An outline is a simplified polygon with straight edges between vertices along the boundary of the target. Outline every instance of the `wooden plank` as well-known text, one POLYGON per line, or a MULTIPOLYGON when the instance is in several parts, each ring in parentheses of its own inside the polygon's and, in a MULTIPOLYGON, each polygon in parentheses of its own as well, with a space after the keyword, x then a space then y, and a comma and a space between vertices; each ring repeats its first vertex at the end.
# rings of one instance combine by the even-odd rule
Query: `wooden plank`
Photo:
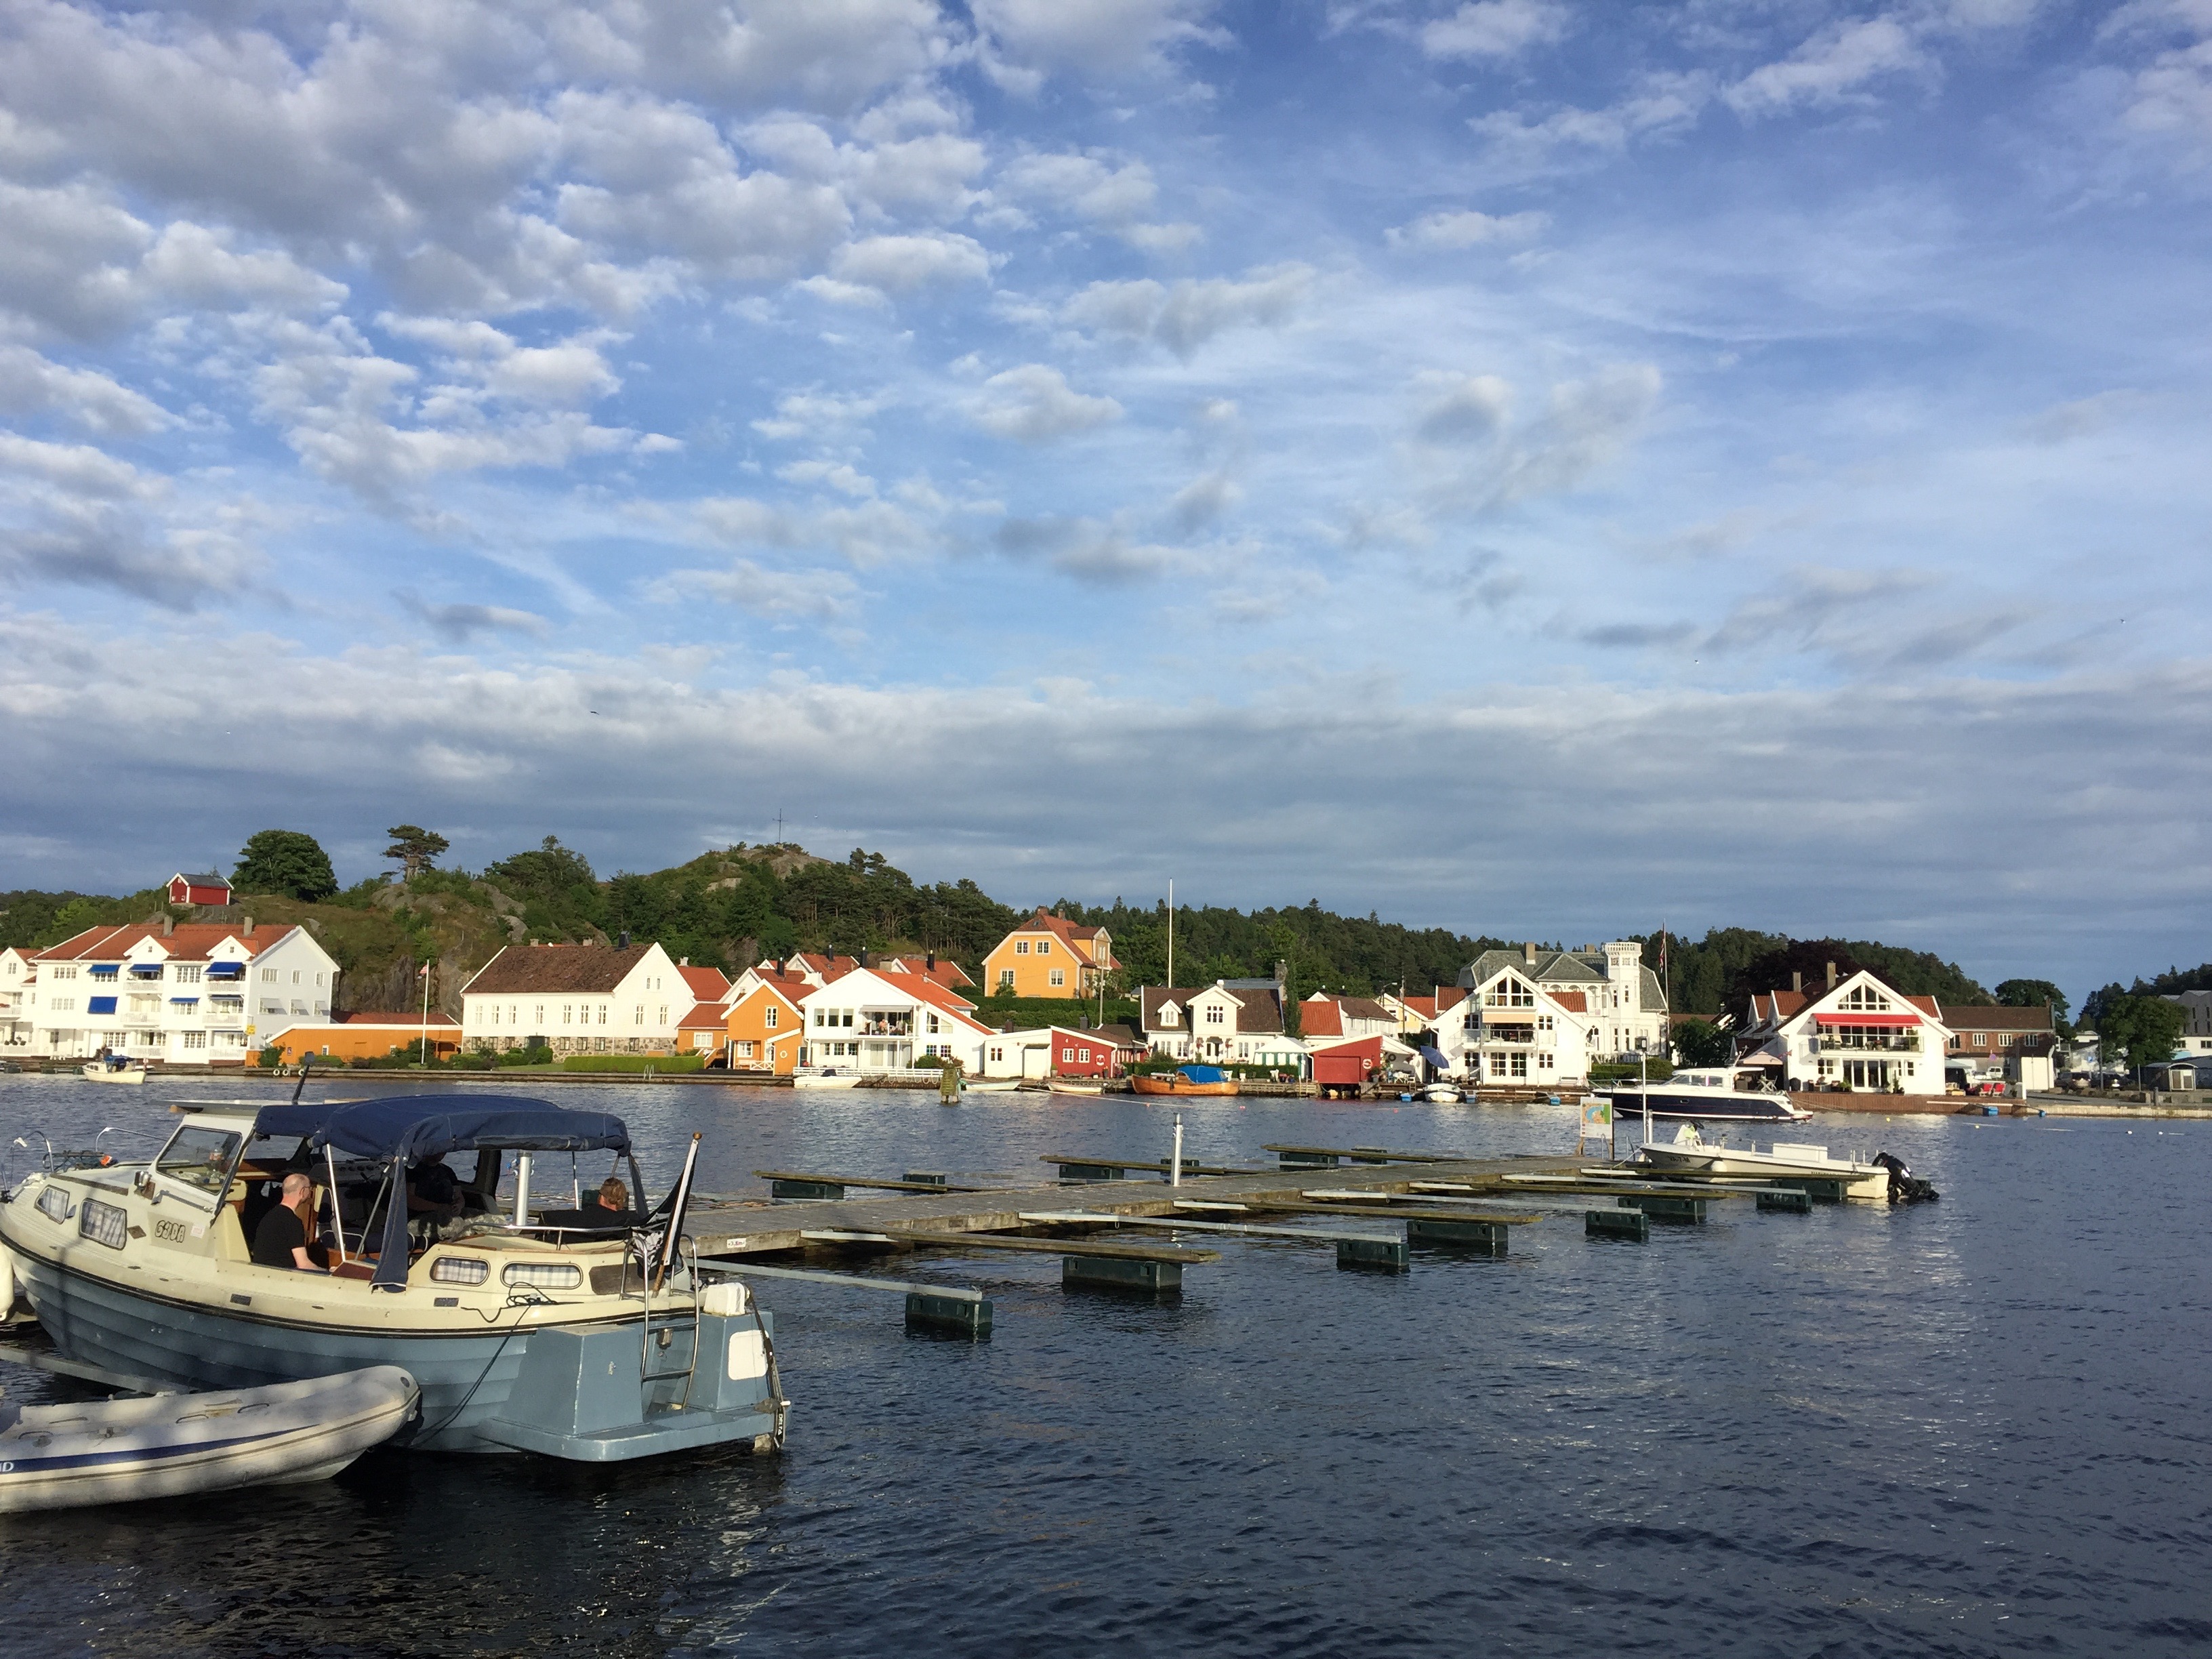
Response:
POLYGON ((865 1275, 746 1263, 712 1263, 723 1276, 746 1279, 758 1277, 816 1282, 897 1294, 921 1294, 979 1303, 986 1299, 981 1291, 969 1288, 865 1275))
MULTIPOLYGON (((1169 1170, 1169 1164, 1114 1157, 1060 1155, 1044 1155, 1038 1161, 1052 1164, 1146 1170, 1163 1174, 1169 1170)), ((1231 1167, 1204 1164, 1186 1158, 1180 1166, 1185 1176, 1245 1176, 1272 1175, 1279 1172, 1262 1169, 1231 1167)))
POLYGON ((902 1230, 900 1237, 915 1243, 950 1248, 990 1249, 1033 1254, 1089 1256, 1102 1259, 1163 1261, 1186 1264, 1219 1260, 1219 1252, 1202 1249, 1192 1250, 1170 1247, 1112 1244, 1088 1240, 1017 1237, 980 1232, 936 1232, 902 1230))
POLYGON ((1022 1220, 1044 1224, 1097 1224, 1111 1227, 1195 1231, 1231 1235, 1308 1241, 1328 1244, 1345 1239, 1385 1243, 1395 1242, 1390 1236, 1342 1232, 1322 1229, 1275 1227, 1250 1224, 1207 1222, 1176 1217, 1142 1217, 1091 1212, 1044 1212, 1023 1214, 1022 1220))
POLYGON ((1537 1213, 1504 1213, 1340 1203, 1319 1203, 1290 1200, 1255 1202, 1255 1208, 1285 1212, 1328 1213, 1359 1216, 1371 1218, 1477 1221, 1488 1221, 1508 1225, 1528 1224, 1543 1218, 1537 1213))
POLYGON ((909 1180, 881 1180, 830 1174, 757 1170, 753 1172, 757 1178, 772 1182, 800 1182, 832 1186, 924 1194, 988 1192, 993 1188, 950 1186, 940 1181, 926 1182, 909 1180))
POLYGON ((1454 1163, 1469 1161, 1470 1154, 1450 1152, 1401 1152, 1373 1147, 1345 1148, 1276 1143, 1263 1146, 1262 1151, 1312 1156, 1329 1156, 1369 1162, 1379 1159, 1401 1163, 1454 1163))

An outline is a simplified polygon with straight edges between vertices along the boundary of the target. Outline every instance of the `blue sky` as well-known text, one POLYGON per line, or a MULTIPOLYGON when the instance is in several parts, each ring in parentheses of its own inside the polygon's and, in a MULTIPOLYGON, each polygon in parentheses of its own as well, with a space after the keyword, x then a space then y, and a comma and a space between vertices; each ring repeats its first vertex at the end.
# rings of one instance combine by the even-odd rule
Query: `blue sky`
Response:
POLYGON ((475 864, 556 832, 610 872, 787 831, 819 851, 878 848, 925 879, 972 874, 1007 901, 1177 896, 1238 905, 1305 901, 1521 938, 1729 923, 1882 938, 2074 987, 2207 957, 2207 198, 2212 179, 2212 0, 1981 0, 1210 5, 1200 0, 843 0, 816 4, 208 4, 125 11, 13 0, 0 11, 0 642, 9 765, 0 799, 0 884, 133 886, 277 823, 321 835, 349 878, 374 870, 386 823, 434 823, 475 864))

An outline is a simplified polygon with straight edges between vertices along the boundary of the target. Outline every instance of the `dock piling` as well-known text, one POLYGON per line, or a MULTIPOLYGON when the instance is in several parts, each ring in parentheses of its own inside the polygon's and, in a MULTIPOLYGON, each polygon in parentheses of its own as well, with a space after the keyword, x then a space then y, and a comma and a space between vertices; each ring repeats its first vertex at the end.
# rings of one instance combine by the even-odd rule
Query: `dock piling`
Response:
POLYGON ((1611 1237, 1644 1243, 1649 1240, 1650 1219, 1641 1209, 1611 1209, 1586 1211, 1586 1237, 1611 1237))
POLYGON ((1410 1245, 1448 1248, 1501 1257, 1508 1254, 1509 1227, 1500 1223, 1485 1220, 1412 1220, 1407 1223, 1407 1241, 1410 1245))
POLYGON ((909 1291, 905 1298, 905 1318, 907 1324, 950 1331, 975 1338, 988 1337, 992 1329, 993 1304, 988 1299, 974 1300, 909 1291))
POLYGON ((1398 1273, 1408 1271, 1410 1264, 1410 1250, 1404 1239, 1367 1239, 1346 1238, 1339 1240, 1335 1249, 1339 1268, 1367 1269, 1398 1273))
POLYGON ((779 1200, 820 1200, 842 1201, 846 1196, 846 1188, 842 1184, 823 1181, 775 1179, 771 1181, 771 1197, 779 1200))
POLYGON ((1762 1192, 1757 1194, 1758 1211, 1805 1214, 1811 1212, 1813 1202, 1811 1194, 1802 1190, 1762 1192))
POLYGON ((1182 1281, 1182 1264, 1174 1261, 1069 1255, 1063 1257, 1062 1280, 1064 1289, 1102 1289, 1153 1294, 1181 1291, 1182 1281))
POLYGON ((941 1188, 946 1187, 947 1176, 941 1172, 905 1171, 902 1178, 906 1183, 941 1188))
POLYGON ((1619 1207, 1636 1209, 1652 1219, 1699 1224, 1705 1221, 1708 1200, 1703 1198, 1672 1197, 1638 1194, 1620 1195, 1616 1201, 1619 1207))

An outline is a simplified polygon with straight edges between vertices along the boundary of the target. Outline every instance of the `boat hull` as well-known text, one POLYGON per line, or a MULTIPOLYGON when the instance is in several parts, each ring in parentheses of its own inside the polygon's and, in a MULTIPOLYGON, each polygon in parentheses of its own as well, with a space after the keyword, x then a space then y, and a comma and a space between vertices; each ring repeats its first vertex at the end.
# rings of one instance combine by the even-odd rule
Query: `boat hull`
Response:
POLYGON ((148 1400, 27 1408, 0 1437, 0 1514, 75 1508, 330 1478, 399 1430, 416 1412, 419 1389, 407 1371, 386 1365, 307 1382, 216 1394, 167 1395, 148 1400))
POLYGON ((1132 1090, 1138 1094, 1172 1096, 1214 1097, 1233 1096, 1238 1093, 1238 1085, 1233 1079, 1216 1083, 1194 1083, 1183 1079, 1167 1079, 1147 1076, 1139 1076, 1132 1079, 1132 1090))
POLYGON ((796 1089, 852 1089, 859 1086, 860 1079, 857 1074, 848 1076, 811 1076, 796 1073, 793 1078, 791 1086, 796 1089))
POLYGON ((1890 1171, 1880 1166, 1809 1155, 1815 1148, 1798 1156, 1742 1151, 1739 1149, 1683 1147, 1662 1144, 1648 1144, 1639 1148, 1637 1159, 1659 1171, 1713 1176, 1763 1178, 1783 1182, 1811 1180, 1838 1182, 1844 1198, 1887 1203, 1890 1189, 1890 1171))
POLYGON ((1646 1091, 1630 1089, 1597 1091, 1611 1100, 1617 1121, 1642 1116, 1648 1097, 1650 1117, 1670 1121, 1782 1123, 1802 1121, 1807 1115, 1782 1096, 1738 1092, 1729 1095, 1693 1095, 1655 1089, 1646 1091))
MULTIPOLYGON (((620 1438, 557 1433, 531 1440, 530 1408, 509 1412, 518 1381, 530 1373, 533 1347, 600 1338, 640 1391, 642 1340, 637 1320, 512 1325, 477 1333, 385 1332, 271 1320, 144 1293, 17 1247, 11 1251, 13 1276, 58 1354, 105 1369, 192 1389, 258 1388, 383 1365, 400 1366, 421 1389, 421 1412, 391 1437, 393 1446, 415 1449, 474 1451, 542 1450, 578 1461, 611 1461, 710 1443, 776 1439, 781 1436, 781 1408, 763 1396, 751 1410, 694 1409, 683 1413, 682 1429, 658 1443, 636 1433, 620 1438)), ((706 1377, 726 1345, 726 1322, 702 1319, 699 1375, 706 1377)), ((678 1383, 652 1386, 649 1401, 635 1401, 641 1423, 660 1420, 680 1393, 678 1383)), ((656 1354, 655 1365, 666 1373, 685 1370, 691 1337, 680 1323, 672 1333, 683 1350, 656 1354)), ((768 1316, 752 1313, 742 1321, 768 1340, 768 1316)))
POLYGON ((112 1069, 95 1062, 81 1066, 81 1074, 89 1080, 112 1085, 143 1085, 149 1074, 147 1069, 142 1066, 124 1067, 112 1069))

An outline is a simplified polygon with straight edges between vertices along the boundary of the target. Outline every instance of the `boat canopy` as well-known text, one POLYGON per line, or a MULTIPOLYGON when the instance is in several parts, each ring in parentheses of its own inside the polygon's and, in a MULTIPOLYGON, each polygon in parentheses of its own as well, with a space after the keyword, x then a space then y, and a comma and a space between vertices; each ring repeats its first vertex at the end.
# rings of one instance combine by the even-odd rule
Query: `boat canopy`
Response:
POLYGON ((399 1200, 409 1164, 453 1152, 487 1148, 514 1152, 611 1151, 628 1156, 632 1145, 623 1121, 611 1115, 565 1109, 527 1097, 416 1095, 348 1103, 303 1103, 264 1108, 256 1116, 256 1129, 264 1134, 306 1136, 313 1152, 331 1148, 352 1156, 392 1162, 391 1188, 395 1201, 386 1205, 384 1235, 374 1283, 378 1289, 404 1289, 408 1262, 406 1204, 399 1200))
POLYGON ((1225 1073, 1218 1066, 1198 1064, 1185 1064, 1177 1068, 1181 1075, 1194 1084, 1216 1084, 1225 1080, 1225 1073))

